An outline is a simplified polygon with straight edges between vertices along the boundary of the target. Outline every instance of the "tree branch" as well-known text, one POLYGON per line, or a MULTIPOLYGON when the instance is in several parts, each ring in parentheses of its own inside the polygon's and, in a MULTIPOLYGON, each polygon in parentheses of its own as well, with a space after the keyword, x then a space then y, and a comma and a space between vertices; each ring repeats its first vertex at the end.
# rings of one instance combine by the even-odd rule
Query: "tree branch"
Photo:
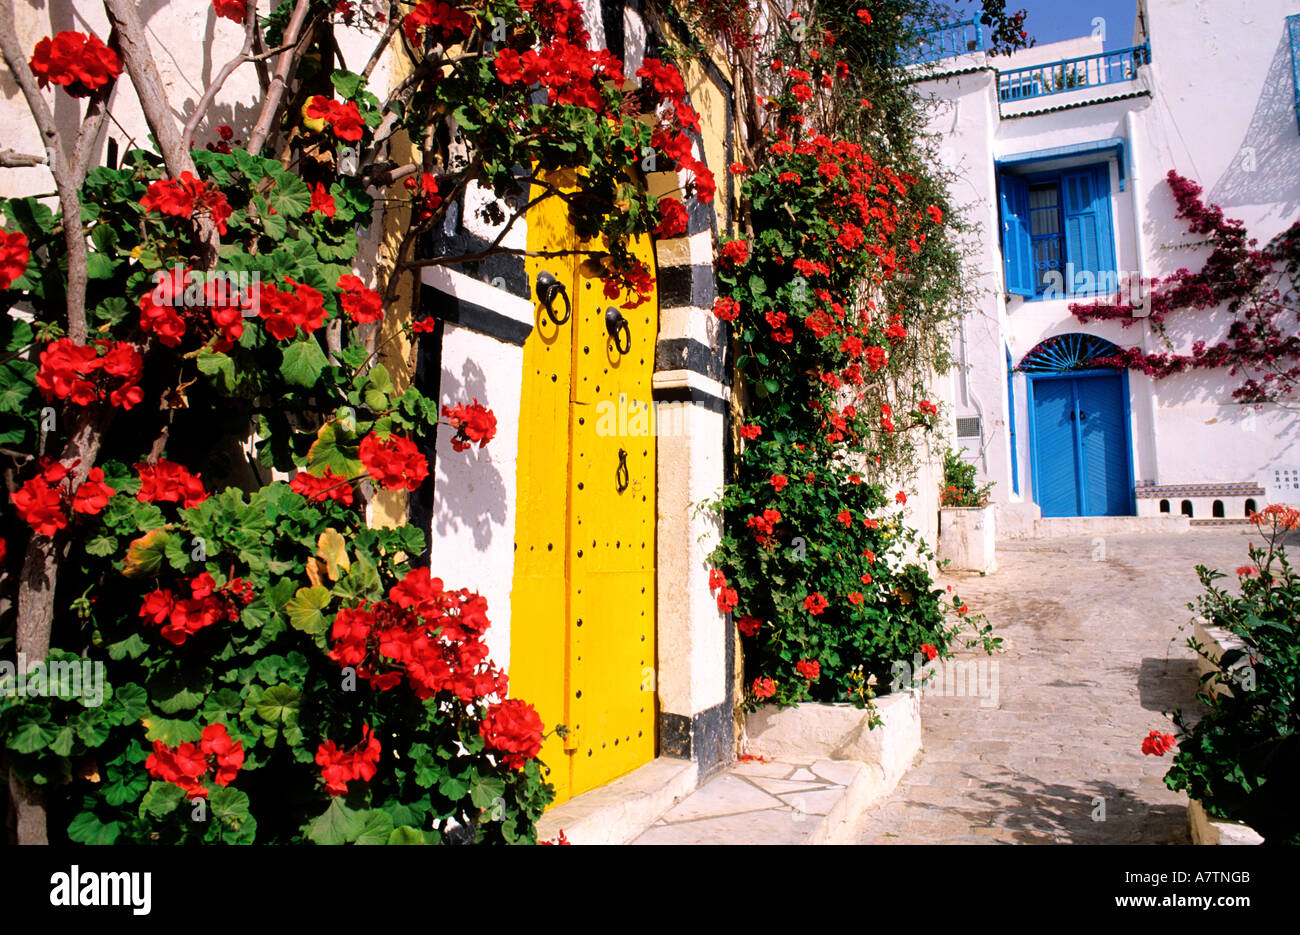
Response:
POLYGON ((134 3, 129 0, 104 0, 105 9, 119 36, 122 57, 136 90, 147 122, 157 142, 169 175, 178 179, 183 171, 195 172, 195 166, 178 129, 134 3))
POLYGON ((49 165, 48 157, 37 155, 20 153, 10 149, 0 150, 0 167, 11 168, 33 167, 41 165, 49 165))
POLYGON ((80 221, 81 211, 78 186, 59 141, 59 133, 51 112, 42 95, 14 29, 12 6, 4 2, 0 7, 0 52, 23 93, 42 138, 47 162, 54 176, 63 220, 64 239, 68 255, 68 278, 65 304, 69 337, 79 343, 85 343, 87 335, 84 307, 87 281, 87 245, 80 221))
POLYGON ((199 124, 215 97, 231 74, 240 66, 251 60, 250 56, 257 32, 257 10, 256 3, 248 3, 244 25, 245 31, 245 39, 239 54, 224 65, 204 92, 184 127, 181 140, 183 149, 188 153, 193 147, 193 138, 199 124))
POLYGON ((310 8, 310 0, 297 0, 285 32, 286 45, 292 46, 280 55, 260 112, 246 148, 252 154, 259 154, 269 135, 298 53, 299 42, 310 8))

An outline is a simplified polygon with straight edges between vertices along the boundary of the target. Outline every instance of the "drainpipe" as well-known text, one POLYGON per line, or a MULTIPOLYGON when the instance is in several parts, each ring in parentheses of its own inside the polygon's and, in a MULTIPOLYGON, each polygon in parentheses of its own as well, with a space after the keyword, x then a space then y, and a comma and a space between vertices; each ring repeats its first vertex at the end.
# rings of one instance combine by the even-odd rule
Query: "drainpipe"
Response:
MULTIPOLYGON (((1126 113, 1125 123, 1128 142, 1131 201, 1134 223, 1136 270, 1142 290, 1146 289, 1146 239, 1144 231, 1144 214, 1142 200, 1144 193, 1141 181, 1138 126, 1135 110, 1131 109, 1126 113)), ((1159 469, 1159 446, 1158 401, 1155 378, 1149 378, 1148 411, 1150 422, 1151 454, 1150 476, 1157 484, 1161 481, 1159 469)), ((1144 323, 1142 345, 1144 353, 1151 353, 1151 330, 1148 323, 1144 323)))
POLYGON ((963 402, 974 407, 979 420, 980 433, 979 456, 982 469, 986 477, 988 473, 985 438, 984 410, 977 396, 970 387, 969 374, 969 357, 966 324, 966 319, 964 315, 960 322, 960 336, 962 363, 962 380, 963 402))

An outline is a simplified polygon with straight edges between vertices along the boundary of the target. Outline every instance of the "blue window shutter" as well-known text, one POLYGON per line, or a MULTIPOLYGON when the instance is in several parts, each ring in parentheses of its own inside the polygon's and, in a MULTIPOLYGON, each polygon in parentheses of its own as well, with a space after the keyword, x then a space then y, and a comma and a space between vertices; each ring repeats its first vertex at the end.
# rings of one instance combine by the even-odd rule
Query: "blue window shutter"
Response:
POLYGON ((1028 221, 1028 186, 1025 180, 1013 176, 1000 174, 998 178, 999 184, 1002 227, 1002 246, 1005 269, 1006 288, 1009 293, 1029 297, 1035 294, 1033 260, 1028 221))
MULTIPOLYGON (((1107 291, 1108 278, 1103 275, 1115 271, 1113 240, 1109 202, 1108 166, 1092 166, 1061 173, 1061 183, 1066 239, 1066 259, 1076 273, 1091 272, 1100 291, 1107 291)), ((1087 289, 1073 289, 1067 275, 1067 288, 1074 292, 1087 292, 1087 289)))

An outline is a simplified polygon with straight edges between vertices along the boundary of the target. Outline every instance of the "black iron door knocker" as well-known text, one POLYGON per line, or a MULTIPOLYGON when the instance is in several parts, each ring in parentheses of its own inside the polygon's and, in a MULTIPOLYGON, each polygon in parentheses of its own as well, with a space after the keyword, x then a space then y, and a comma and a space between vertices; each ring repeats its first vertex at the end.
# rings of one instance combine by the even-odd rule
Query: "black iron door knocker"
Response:
POLYGON ((558 326, 567 322, 571 315, 571 303, 564 286, 549 272, 543 271, 538 273, 536 280, 536 289, 539 301, 541 301, 553 323, 558 326), (557 317, 553 306, 557 297, 564 299, 564 314, 562 318, 557 317))
POLYGON ((605 313, 606 326, 616 348, 620 354, 627 354, 630 349, 631 340, 629 323, 617 308, 610 306, 605 313))
POLYGON ((627 459, 627 454, 626 450, 620 448, 618 453, 619 461, 618 467, 616 471, 616 486, 617 490, 620 494, 628 488, 630 481, 630 477, 626 459, 627 459))

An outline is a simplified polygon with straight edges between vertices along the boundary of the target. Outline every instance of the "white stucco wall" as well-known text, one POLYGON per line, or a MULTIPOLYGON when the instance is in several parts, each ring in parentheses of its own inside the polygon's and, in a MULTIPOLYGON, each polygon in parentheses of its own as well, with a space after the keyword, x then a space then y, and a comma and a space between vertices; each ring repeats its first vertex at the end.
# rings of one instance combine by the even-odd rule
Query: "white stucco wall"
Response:
MULTIPOLYGON (((1178 222, 1165 174, 1171 168, 1203 185, 1207 201, 1221 205, 1228 217, 1240 218, 1261 243, 1287 227, 1300 210, 1300 146, 1285 18, 1300 7, 1284 0, 1148 0, 1139 23, 1148 26, 1153 60, 1131 81, 999 105, 993 70, 925 81, 920 87, 948 103, 937 110, 930 128, 943 135, 947 164, 960 172, 951 197, 984 232, 972 258, 977 281, 990 287, 966 325, 970 393, 954 374, 955 415, 972 416, 983 410, 985 434, 982 456, 966 441, 982 478, 995 481, 994 500, 1006 506, 1015 503, 1009 476, 1004 343, 1016 363, 1041 340, 1060 333, 1087 331, 1125 347, 1188 353, 1195 339, 1220 340, 1230 319, 1221 311, 1181 313, 1167 323, 1171 349, 1141 324, 1128 328, 1107 321, 1081 325, 1068 311, 1069 299, 1031 301, 1003 295, 994 162, 1018 154, 1117 138, 1126 139, 1124 192, 1113 152, 1043 163, 1050 170, 1105 160, 1110 167, 1112 228, 1120 276, 1165 276, 1180 268, 1196 269, 1208 254, 1178 222), (1087 100, 1127 95, 1129 99, 1018 116, 1087 100)), ((1155 381, 1134 370, 1129 373, 1134 480, 1171 484, 1265 480, 1273 469, 1300 462, 1293 450, 1297 415, 1272 405, 1257 411, 1232 402, 1231 392, 1241 381, 1222 370, 1197 372, 1155 381)), ((1086 54, 1101 42, 1086 37, 998 58, 964 56, 949 66, 1007 69, 1086 54)), ((1016 422, 1022 499, 1032 498, 1026 380, 1016 377, 1016 422)))

